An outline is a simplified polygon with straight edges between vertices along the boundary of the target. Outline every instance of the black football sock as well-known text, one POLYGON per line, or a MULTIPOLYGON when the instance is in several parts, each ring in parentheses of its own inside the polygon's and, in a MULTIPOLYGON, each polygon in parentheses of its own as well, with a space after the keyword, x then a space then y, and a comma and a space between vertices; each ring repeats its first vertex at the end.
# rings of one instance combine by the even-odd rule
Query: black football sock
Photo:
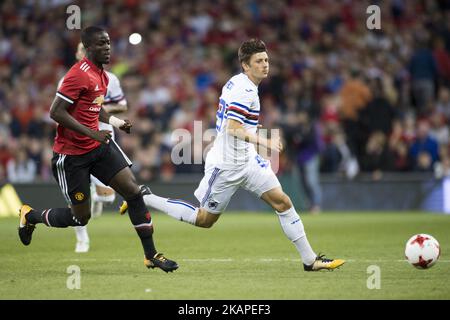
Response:
POLYGON ((42 211, 34 210, 26 216, 28 222, 32 224, 43 223, 49 227, 64 228, 71 226, 81 226, 83 225, 78 219, 74 217, 70 208, 51 208, 42 211))
POLYGON ((152 221, 150 213, 146 207, 141 194, 131 199, 126 199, 128 206, 129 216, 132 223, 137 233, 141 240, 145 255, 147 259, 152 258, 157 252, 154 245, 153 238, 153 228, 152 221))
POLYGON ((34 224, 43 223, 42 218, 42 211, 36 210, 34 209, 26 215, 26 219, 29 223, 34 224))

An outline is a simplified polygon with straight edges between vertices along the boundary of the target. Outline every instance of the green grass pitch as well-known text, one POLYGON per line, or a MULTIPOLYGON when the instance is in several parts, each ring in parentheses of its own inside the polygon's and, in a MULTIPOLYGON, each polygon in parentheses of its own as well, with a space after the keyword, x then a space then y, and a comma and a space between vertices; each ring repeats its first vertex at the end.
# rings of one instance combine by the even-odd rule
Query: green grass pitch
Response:
POLYGON ((72 229, 50 229, 41 224, 36 228, 31 245, 25 248, 20 242, 16 232, 18 219, 12 218, 0 219, 0 299, 235 299, 450 299, 450 216, 425 213, 326 213, 315 216, 301 215, 311 244, 317 253, 322 252, 328 256, 347 259, 347 263, 336 271, 305 272, 294 247, 285 237, 274 213, 234 213, 224 213, 213 229, 200 229, 174 220, 162 214, 153 214, 156 248, 179 263, 180 267, 176 272, 167 274, 160 270, 149 270, 144 267, 141 245, 127 217, 111 213, 90 221, 91 252, 83 254, 74 254, 75 236, 72 229), (415 233, 430 233, 441 243, 442 253, 439 262, 429 270, 416 270, 404 260, 404 243, 415 233), (69 290, 66 283, 71 274, 66 270, 73 264, 81 269, 81 289, 69 290), (367 289, 368 278, 373 275, 367 268, 373 264, 380 268, 380 289, 367 289))

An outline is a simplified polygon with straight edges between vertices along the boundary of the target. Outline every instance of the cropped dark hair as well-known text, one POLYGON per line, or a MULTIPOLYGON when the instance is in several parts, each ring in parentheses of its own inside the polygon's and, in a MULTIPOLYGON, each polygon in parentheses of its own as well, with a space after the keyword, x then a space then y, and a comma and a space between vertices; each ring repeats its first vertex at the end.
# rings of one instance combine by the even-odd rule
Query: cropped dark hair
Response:
POLYGON ((261 40, 257 39, 251 39, 242 43, 238 51, 238 56, 240 64, 244 63, 249 64, 251 56, 256 53, 265 52, 267 51, 265 43, 261 40))
POLYGON ((101 32, 105 32, 105 30, 103 28, 95 26, 89 26, 82 30, 81 35, 81 41, 83 44, 85 48, 89 47, 92 43, 94 35, 101 32))

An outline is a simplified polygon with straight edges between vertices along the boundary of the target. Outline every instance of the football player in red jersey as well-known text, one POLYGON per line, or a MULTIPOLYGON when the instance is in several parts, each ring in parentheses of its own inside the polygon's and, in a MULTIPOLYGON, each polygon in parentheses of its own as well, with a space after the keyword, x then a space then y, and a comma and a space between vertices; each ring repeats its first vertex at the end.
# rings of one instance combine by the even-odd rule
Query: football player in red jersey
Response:
MULTIPOLYGON (((109 81, 103 107, 107 112, 115 116, 128 110, 128 105, 118 77, 114 73, 106 71, 109 81)), ((91 174, 91 217, 94 218, 101 216, 104 204, 113 203, 115 199, 115 191, 111 188, 106 186, 91 174)), ((75 249, 75 253, 85 253, 89 251, 90 247, 90 241, 87 226, 78 226, 73 228, 77 239, 75 249)), ((75 56, 76 60, 79 61, 83 59, 86 55, 85 49, 82 43, 79 42, 75 56)), ((112 134, 111 140, 112 139, 116 141, 114 129, 112 125, 108 123, 99 122, 99 130, 110 130, 112 134)), ((64 77, 62 77, 59 82, 57 88, 59 89, 63 83, 64 77)))
POLYGON ((102 107, 106 93, 109 79, 103 68, 110 60, 110 41, 108 33, 103 29, 92 26, 82 30, 81 40, 86 50, 86 57, 75 64, 64 77, 63 83, 57 92, 50 110, 50 117, 58 123, 53 152, 52 167, 54 175, 70 208, 52 208, 37 210, 27 205, 23 205, 20 210, 19 238, 24 245, 29 245, 36 224, 42 223, 49 227, 65 228, 86 225, 91 217, 90 206, 90 178, 91 174, 120 194, 128 202, 130 219, 142 243, 145 255, 144 264, 149 268, 157 267, 167 272, 178 269, 177 263, 164 257, 162 253, 156 251, 153 241, 153 226, 151 216, 146 207, 135 178, 130 168, 131 162, 117 144, 111 138, 111 132, 107 130, 98 130, 98 121, 108 123, 128 133, 133 125, 127 120, 122 120, 107 113, 102 107))

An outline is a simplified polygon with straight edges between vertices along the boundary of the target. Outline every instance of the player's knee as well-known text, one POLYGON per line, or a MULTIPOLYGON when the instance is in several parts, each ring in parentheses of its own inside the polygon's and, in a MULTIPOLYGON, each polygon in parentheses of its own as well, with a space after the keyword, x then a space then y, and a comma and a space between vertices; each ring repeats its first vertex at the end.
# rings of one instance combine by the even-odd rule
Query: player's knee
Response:
POLYGON ((98 201, 111 203, 114 202, 115 198, 115 191, 112 189, 108 188, 104 188, 99 191, 98 188, 96 191, 97 195, 97 199, 98 201))
POLYGON ((134 196, 132 197, 137 197, 142 196, 141 191, 140 193, 140 189, 138 185, 139 184, 133 183, 131 183, 129 187, 130 193, 134 196))
POLYGON ((142 195, 140 191, 138 186, 136 184, 136 188, 132 187, 130 187, 129 191, 124 195, 123 196, 125 200, 129 202, 137 199, 141 197, 142 197, 142 195))
POLYGON ((115 195, 115 191, 112 188, 106 187, 97 186, 96 188, 96 192, 98 196, 105 196, 103 197, 113 196, 115 195))
POLYGON ((77 218, 78 222, 79 222, 80 226, 84 226, 87 225, 91 217, 90 213, 89 215, 87 215, 77 218))
POLYGON ((275 199, 274 200, 272 204, 273 208, 278 212, 284 212, 288 210, 292 207, 292 203, 289 197, 284 193, 275 199))
POLYGON ((87 225, 91 217, 90 207, 89 205, 89 201, 87 201, 82 204, 77 206, 73 206, 72 205, 71 210, 73 217, 77 223, 78 224, 82 226, 83 226, 87 225))

